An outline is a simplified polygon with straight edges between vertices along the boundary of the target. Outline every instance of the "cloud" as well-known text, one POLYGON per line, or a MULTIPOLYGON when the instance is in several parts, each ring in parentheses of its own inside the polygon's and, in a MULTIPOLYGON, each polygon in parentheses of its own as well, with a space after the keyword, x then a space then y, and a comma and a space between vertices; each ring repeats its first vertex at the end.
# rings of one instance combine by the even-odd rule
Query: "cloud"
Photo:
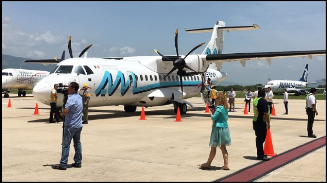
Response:
POLYGON ((121 48, 113 47, 109 49, 109 52, 114 53, 119 53, 121 55, 131 54, 135 52, 136 50, 136 49, 126 46, 124 47, 119 47, 121 48))
POLYGON ((11 19, 8 17, 3 17, 5 18, 1 21, 4 23, 9 23, 11 19))

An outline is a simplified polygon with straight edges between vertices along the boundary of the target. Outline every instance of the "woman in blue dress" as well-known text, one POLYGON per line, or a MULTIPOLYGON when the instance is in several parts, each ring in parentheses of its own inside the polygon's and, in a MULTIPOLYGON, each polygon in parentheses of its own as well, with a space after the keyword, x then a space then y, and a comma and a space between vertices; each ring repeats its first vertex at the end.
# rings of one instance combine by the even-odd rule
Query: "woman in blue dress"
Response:
POLYGON ((212 123, 213 121, 211 135, 209 145, 211 148, 210 152, 209 157, 206 163, 201 164, 200 167, 202 169, 209 169, 212 162, 216 154, 216 151, 217 147, 220 147, 222 154, 224 162, 224 167, 223 165, 222 169, 227 170, 229 170, 228 161, 228 153, 226 147, 227 146, 231 145, 231 139, 227 119, 228 121, 228 106, 227 97, 223 93, 219 93, 215 101, 215 111, 210 111, 211 115, 212 123))

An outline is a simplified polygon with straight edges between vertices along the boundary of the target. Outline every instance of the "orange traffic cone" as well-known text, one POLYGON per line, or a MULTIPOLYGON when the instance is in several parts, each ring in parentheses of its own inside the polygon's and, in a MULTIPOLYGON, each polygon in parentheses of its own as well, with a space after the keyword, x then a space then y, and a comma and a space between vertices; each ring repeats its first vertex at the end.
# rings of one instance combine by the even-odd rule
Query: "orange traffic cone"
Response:
POLYGON ((182 122, 180 112, 180 110, 178 106, 177 113, 176 117, 175 122, 182 122))
POLYGON ((276 116, 274 104, 273 105, 271 115, 276 116))
POLYGON ((244 112, 244 114, 248 114, 247 103, 245 103, 244 112))
POLYGON ((146 120, 145 116, 144 107, 143 105, 142 107, 141 116, 139 120, 146 120))
POLYGON ((11 107, 11 102, 10 97, 8 103, 7 107, 11 107))
POLYGON ((34 114, 35 115, 39 115, 38 107, 38 103, 36 103, 34 114))
POLYGON ((268 156, 274 156, 278 154, 276 153, 274 153, 274 151, 272 141, 270 129, 268 129, 267 132, 265 141, 264 150, 264 154, 268 156))
POLYGON ((209 110, 208 103, 207 101, 206 106, 205 113, 210 113, 209 110))

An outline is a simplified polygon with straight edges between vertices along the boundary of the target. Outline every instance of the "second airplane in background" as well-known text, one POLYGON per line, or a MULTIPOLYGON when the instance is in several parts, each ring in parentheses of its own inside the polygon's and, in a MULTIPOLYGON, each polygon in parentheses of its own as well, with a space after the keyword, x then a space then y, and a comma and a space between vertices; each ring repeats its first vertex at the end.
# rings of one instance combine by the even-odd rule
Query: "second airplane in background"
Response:
POLYGON ((266 88, 270 87, 274 94, 275 93, 283 93, 283 89, 287 89, 285 90, 289 93, 293 93, 296 95, 304 95, 308 92, 306 92, 307 86, 309 84, 314 84, 317 82, 312 82, 310 83, 307 81, 308 77, 308 65, 307 63, 300 79, 298 80, 272 80, 268 81, 264 88, 266 88))

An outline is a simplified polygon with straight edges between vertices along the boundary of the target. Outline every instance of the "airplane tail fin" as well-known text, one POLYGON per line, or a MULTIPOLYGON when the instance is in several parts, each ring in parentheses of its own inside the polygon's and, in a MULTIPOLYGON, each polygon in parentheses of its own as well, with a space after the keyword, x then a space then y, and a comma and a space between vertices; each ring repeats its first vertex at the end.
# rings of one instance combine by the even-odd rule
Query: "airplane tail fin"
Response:
POLYGON ((212 28, 191 29, 185 29, 186 32, 191 33, 199 33, 212 32, 212 34, 211 38, 209 42, 202 53, 202 55, 219 54, 221 54, 223 50, 224 35, 224 31, 230 32, 228 31, 245 30, 249 30, 260 29, 260 28, 257 24, 253 24, 253 26, 241 26, 225 27, 225 22, 221 21, 217 21, 216 25, 212 28))
POLYGON ((307 82, 308 72, 308 64, 306 64, 305 68, 301 77, 299 80, 300 81, 307 82))

